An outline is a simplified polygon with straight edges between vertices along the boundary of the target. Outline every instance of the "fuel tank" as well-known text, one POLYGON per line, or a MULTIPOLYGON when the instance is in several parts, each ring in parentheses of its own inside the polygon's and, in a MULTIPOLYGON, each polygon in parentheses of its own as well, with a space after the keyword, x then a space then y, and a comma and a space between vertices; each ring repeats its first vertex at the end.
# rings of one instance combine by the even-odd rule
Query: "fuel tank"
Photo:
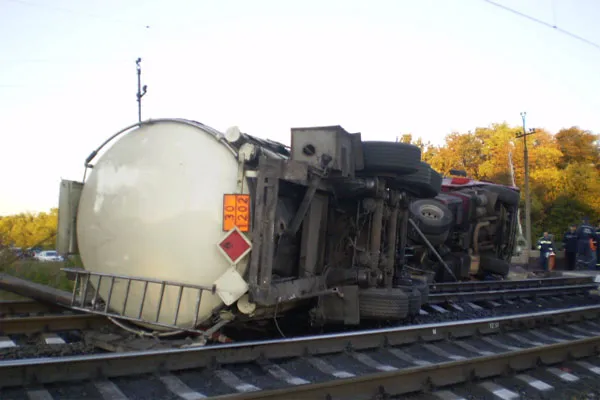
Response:
MULTIPOLYGON (((224 237, 224 194, 248 193, 248 186, 245 181, 238 183, 239 165, 235 149, 228 145, 221 133, 200 123, 186 120, 159 120, 146 122, 121 135, 97 160, 83 186, 77 212, 77 241, 84 268, 99 273, 178 282, 210 288, 218 282, 225 282, 225 288, 232 269, 238 273, 237 280, 244 276, 250 258, 246 255, 235 265, 225 257, 218 244, 224 237)), ((167 287, 161 297, 161 284, 149 284, 144 296, 144 282, 132 281, 126 298, 127 280, 116 278, 111 292, 110 308, 126 317, 137 318, 143 300, 142 319, 155 322, 159 301, 162 305, 158 322, 173 325, 177 313, 176 327, 187 327, 207 321, 214 310, 223 306, 227 293, 204 290, 196 318, 196 302, 199 291, 187 288, 183 290, 178 313, 179 287, 167 287)), ((91 282, 104 300, 109 294, 109 280, 103 279, 99 289, 93 278, 91 282)))

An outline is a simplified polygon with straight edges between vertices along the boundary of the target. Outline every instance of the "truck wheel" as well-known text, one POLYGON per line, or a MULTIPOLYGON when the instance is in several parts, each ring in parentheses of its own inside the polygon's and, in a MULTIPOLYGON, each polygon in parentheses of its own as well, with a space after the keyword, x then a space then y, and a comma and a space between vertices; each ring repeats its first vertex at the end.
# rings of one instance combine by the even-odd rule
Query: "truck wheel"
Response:
POLYGON ((394 288, 392 289, 369 288, 359 290, 359 310, 361 318, 370 319, 399 320, 407 318, 409 310, 409 297, 403 290, 394 288))
POLYGON ((519 204, 520 198, 520 193, 511 189, 505 187, 499 186, 494 186, 490 185, 485 187, 485 190, 498 194, 498 199, 502 202, 509 205, 514 206, 519 204))
MULTIPOLYGON (((420 298, 420 306, 428 304, 429 289, 429 285, 425 279, 412 278, 408 279, 401 279, 395 282, 395 286, 404 290, 408 293, 415 289, 418 291, 420 298)), ((409 300, 409 309, 413 309, 410 305, 410 297, 409 300)))
POLYGON ((364 171, 369 172, 386 172, 400 174, 408 174, 417 172, 421 158, 421 150, 416 146, 405 143, 370 141, 362 142, 364 162, 364 171))
POLYGON ((495 257, 485 256, 480 257, 480 270, 490 273, 499 275, 504 276, 508 275, 509 269, 509 263, 495 257))
POLYGON ((414 316, 418 315, 421 309, 422 305, 422 298, 421 293, 416 287, 412 286, 406 287, 399 287, 407 293, 408 297, 408 316, 414 316))
POLYGON ((422 199, 412 202, 409 206, 409 212, 416 221, 421 231, 425 234, 436 235, 440 235, 448 232, 453 221, 453 215, 449 208, 440 202, 432 199, 422 199))
POLYGON ((426 280, 418 279, 413 279, 413 283, 420 292, 421 294, 421 305, 425 305, 429 303, 428 299, 429 293, 429 285, 427 281, 426 280))
POLYGON ((395 178, 390 185, 393 189, 404 190, 414 195, 419 198, 432 198, 438 195, 441 190, 443 178, 439 173, 432 169, 430 165, 424 162, 421 162, 416 172, 395 178))

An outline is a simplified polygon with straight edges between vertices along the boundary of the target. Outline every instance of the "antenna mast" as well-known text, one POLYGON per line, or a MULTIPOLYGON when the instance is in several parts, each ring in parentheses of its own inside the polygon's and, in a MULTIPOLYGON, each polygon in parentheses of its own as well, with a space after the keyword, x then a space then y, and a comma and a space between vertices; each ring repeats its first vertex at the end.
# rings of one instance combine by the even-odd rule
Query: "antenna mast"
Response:
POLYGON ((141 122, 141 101, 142 97, 146 94, 147 90, 147 85, 141 86, 141 58, 136 59, 137 77, 137 81, 138 89, 137 93, 138 111, 138 122, 141 122))
POLYGON ((521 112, 523 127, 523 133, 517 134, 516 138, 523 138, 524 152, 524 169, 525 177, 524 175, 525 193, 525 220, 526 222, 525 227, 526 233, 527 251, 526 255, 528 264, 529 260, 529 256, 531 251, 532 242, 531 235, 531 202, 529 186, 529 170, 528 159, 527 136, 532 135, 536 133, 535 129, 526 130, 526 112, 521 112))

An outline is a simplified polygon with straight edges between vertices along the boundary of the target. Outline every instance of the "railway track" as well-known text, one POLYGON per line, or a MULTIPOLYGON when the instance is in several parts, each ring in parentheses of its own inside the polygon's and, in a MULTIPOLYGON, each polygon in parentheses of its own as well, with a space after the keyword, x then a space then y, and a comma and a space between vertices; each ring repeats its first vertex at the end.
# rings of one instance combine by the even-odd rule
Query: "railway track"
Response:
POLYGON ((86 332, 98 330, 109 324, 108 320, 101 316, 76 312, 60 306, 28 300, 20 300, 16 301, 0 301, 0 361, 12 359, 25 359, 43 357, 53 357, 80 354, 98 353, 98 348, 84 341, 86 332))
MULTIPOLYGON (((24 301, 0 301, 0 359, 20 359, 44 356, 90 354, 107 351, 120 352, 161 348, 179 348, 190 344, 190 340, 168 340, 137 339, 125 331, 112 330, 108 333, 103 327, 112 325, 104 316, 76 312, 65 308, 28 300, 24 301)), ((403 323, 413 325, 458 320, 502 316, 537 311, 540 307, 546 309, 556 309, 589 305, 597 302, 598 298, 588 296, 589 292, 597 286, 590 277, 577 278, 560 278, 540 280, 487 282, 470 282, 459 284, 431 285, 430 304, 423 307, 418 317, 403 323)), ((248 338, 237 338, 239 342, 248 338)), ((263 339, 270 336, 264 334, 263 339)))
POLYGON ((59 306, 42 303, 32 300, 4 300, 0 302, 0 317, 19 315, 25 315, 49 313, 50 312, 59 313, 65 310, 59 306))
POLYGON ((37 302, 32 300, 10 300, 8 301, 0 301, 0 334, 25 334, 74 330, 96 329, 107 324, 106 318, 98 315, 93 315, 71 310, 65 307, 44 303, 37 302))
POLYGON ((594 284, 594 276, 574 276, 563 277, 539 278, 533 278, 518 280, 479 281, 458 282, 448 283, 434 283, 429 285, 430 293, 454 293, 459 292, 463 293, 521 289, 544 288, 548 288, 553 287, 558 288, 572 285, 577 286, 581 285, 594 284))
POLYGON ((90 399, 132 399, 136 398, 189 399, 213 398, 218 399, 309 399, 384 398, 400 394, 429 393, 434 395, 443 389, 476 379, 488 380, 510 371, 527 371, 540 366, 548 366, 594 356, 600 344, 600 304, 566 310, 545 311, 514 316, 414 326, 299 338, 182 349, 67 357, 54 359, 20 360, 0 364, 0 395, 4 398, 21 398, 33 394, 45 399, 77 398, 83 394, 90 399))
POLYGON ((596 357, 588 357, 580 360, 563 362, 550 366, 531 369, 464 384, 451 386, 425 394, 421 393, 401 397, 408 400, 476 400, 499 399, 511 400, 520 399, 597 399, 600 395, 600 359, 596 357))
POLYGON ((429 294, 429 302, 432 304, 438 304, 447 302, 476 301, 490 300, 495 301, 508 299, 550 297, 562 296, 589 292, 598 288, 598 283, 586 283, 573 285, 529 287, 505 289, 468 291, 444 292, 434 292, 429 294))

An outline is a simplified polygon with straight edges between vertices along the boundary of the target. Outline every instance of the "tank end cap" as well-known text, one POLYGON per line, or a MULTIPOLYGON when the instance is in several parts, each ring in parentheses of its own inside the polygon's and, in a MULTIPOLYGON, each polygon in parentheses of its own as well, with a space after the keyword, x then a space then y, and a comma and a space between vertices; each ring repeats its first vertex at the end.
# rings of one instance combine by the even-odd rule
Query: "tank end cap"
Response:
POLYGON ((229 128, 228 128, 225 133, 225 138, 229 143, 234 144, 241 140, 243 136, 238 126, 233 126, 229 128))

